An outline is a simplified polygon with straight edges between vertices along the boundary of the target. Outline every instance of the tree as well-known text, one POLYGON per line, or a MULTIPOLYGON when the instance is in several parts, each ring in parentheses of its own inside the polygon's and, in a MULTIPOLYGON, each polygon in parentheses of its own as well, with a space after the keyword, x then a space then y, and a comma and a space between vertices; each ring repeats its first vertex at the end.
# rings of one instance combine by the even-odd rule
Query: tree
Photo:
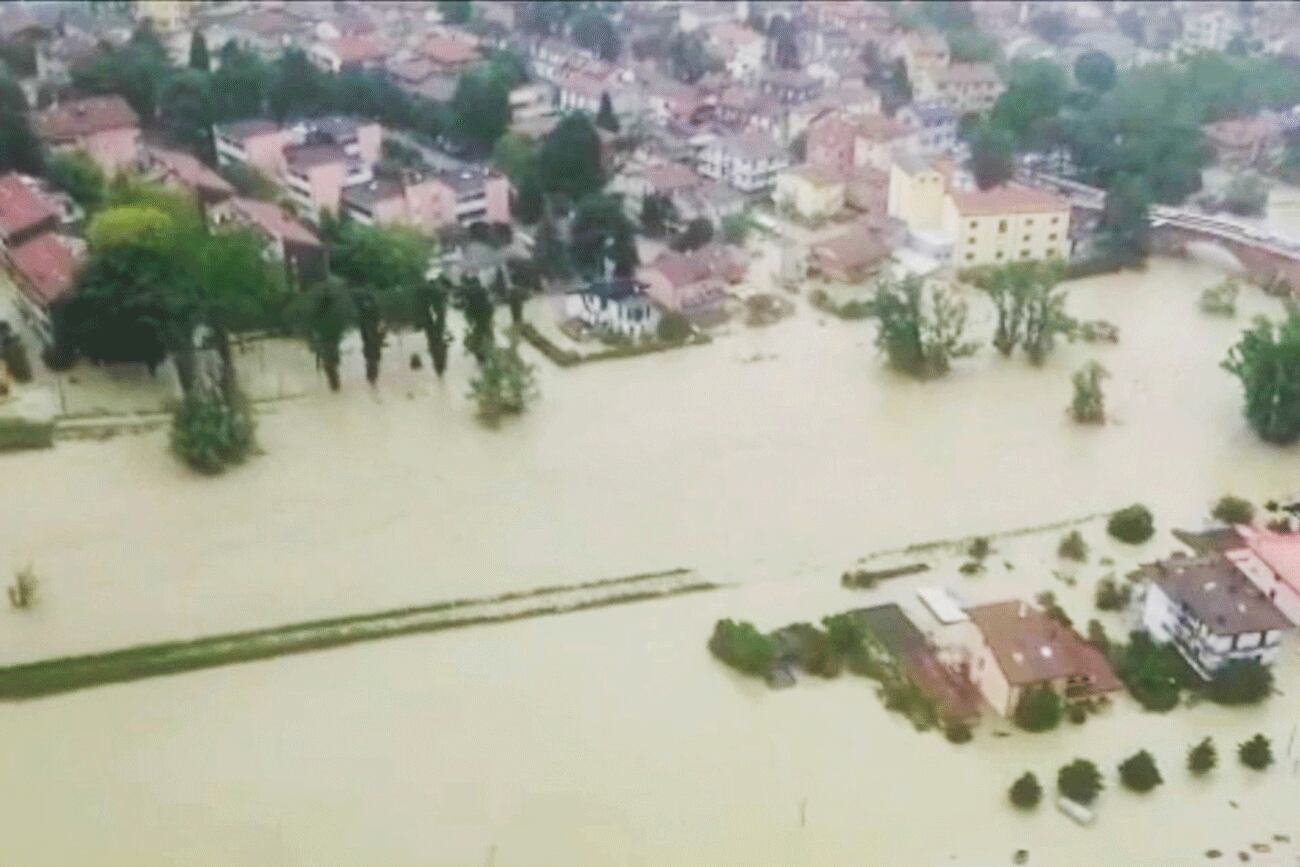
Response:
POLYGON ((472 11, 471 3, 467 0, 438 0, 437 8, 443 22, 447 24, 457 25, 466 23, 470 19, 472 11))
POLYGON ((614 276, 630 276, 638 263, 633 228, 624 211, 619 197, 593 193, 581 200, 576 209, 570 231, 570 250, 573 262, 580 272, 589 277, 602 276, 611 265, 614 276))
POLYGON ((73 297, 55 310, 56 330, 65 348, 96 362, 143 363, 152 371, 165 359, 167 351, 167 316, 162 297, 173 275, 155 251, 136 245, 119 245, 94 250, 78 274, 73 297))
POLYGON ((422 283, 434 248, 431 240, 414 229, 402 226, 391 227, 369 226, 348 219, 342 224, 336 240, 329 245, 331 270, 352 285, 366 287, 380 293, 389 293, 414 288, 422 283))
POLYGON ((599 138, 588 117, 578 111, 566 115, 544 139, 538 157, 538 168, 543 188, 548 192, 561 194, 574 202, 590 194, 599 191, 604 183, 601 161, 601 148, 599 138))
POLYGON ((1077 422, 1087 424, 1101 424, 1106 420, 1105 400, 1102 381, 1110 375, 1104 366, 1094 360, 1086 363, 1072 374, 1074 392, 1070 408, 1071 417, 1077 422))
POLYGON ((611 62, 617 60, 621 51, 621 41, 617 32, 607 16, 595 7, 584 10, 575 17, 572 24, 571 36, 576 44, 595 53, 603 60, 611 62))
POLYGON ((327 113, 331 107, 330 80, 327 74, 318 68, 301 49, 293 48, 285 51, 275 63, 270 76, 267 98, 273 118, 283 120, 290 115, 313 115, 327 113))
POLYGON ((504 347, 488 347, 480 360, 479 375, 471 383, 470 396, 478 405, 478 416, 482 422, 490 427, 495 427, 505 416, 522 414, 538 394, 534 379, 533 369, 519 355, 514 343, 504 347))
POLYGON ((493 326, 494 306, 489 292, 476 277, 471 276, 463 279, 458 287, 459 293, 460 305, 464 313, 468 330, 463 342, 466 350, 483 365, 494 345, 494 333, 493 326))
POLYGON ((146 124, 154 121, 159 93, 171 77, 166 51, 151 30, 142 27, 127 44, 118 46, 103 44, 95 54, 73 66, 71 71, 72 83, 79 92, 97 94, 114 93, 123 97, 146 124))
POLYGON ((676 32, 669 44, 667 51, 667 63, 669 74, 674 78, 687 84, 694 84, 710 72, 720 71, 723 67, 722 63, 708 52, 701 38, 696 34, 676 32))
POLYGON ((531 174, 536 174, 537 155, 531 142, 520 134, 507 132, 495 141, 491 155, 491 163, 518 185, 531 174))
POLYGON ((425 333, 427 347, 436 376, 441 377, 446 369, 447 353, 449 341, 446 329, 450 284, 443 276, 433 280, 423 280, 409 291, 409 300, 411 305, 410 318, 411 323, 425 333))
POLYGON ((542 217, 538 225, 533 250, 533 263, 539 274, 549 277, 564 277, 570 272, 570 264, 567 251, 556 227, 550 209, 544 206, 542 217))
POLYGON ((712 654, 726 664, 745 673, 762 676, 767 674, 775 660, 776 648, 772 639, 747 622, 725 619, 717 621, 708 645, 712 654))
POLYGON ((776 67, 783 69, 800 69, 800 62, 797 38, 793 26, 782 16, 777 16, 772 20, 786 22, 785 26, 773 28, 777 31, 774 40, 773 56, 776 67))
POLYGON ((1102 611, 1122 611, 1128 607, 1132 598, 1132 589, 1129 584, 1117 582, 1112 578, 1103 578, 1098 583, 1095 593, 1094 601, 1097 608, 1102 611))
POLYGON ((658 338, 662 341, 670 343, 681 343, 690 337, 693 331, 690 321, 685 315, 675 311, 667 311, 661 316, 656 333, 658 338))
POLYGON ((170 442, 171 448, 178 459, 197 472, 209 475, 218 474, 231 465, 241 463, 256 449, 254 416, 246 401, 241 399, 231 400, 214 388, 196 388, 186 395, 173 414, 170 442))
POLYGON ((524 175, 518 186, 513 209, 513 215, 522 225, 534 225, 541 219, 544 207, 544 197, 540 181, 535 171, 531 171, 524 175))
POLYGON ((1077 759, 1059 768, 1057 781, 1060 794, 1067 798, 1085 806, 1091 804, 1105 787, 1102 777, 1095 764, 1085 759, 1077 759))
POLYGON ((210 95, 208 74, 194 70, 185 70, 171 77, 161 93, 158 110, 159 120, 172 136, 195 151, 208 163, 215 162, 215 153, 211 130, 214 119, 210 95))
POLYGON ((951 58, 954 62, 965 63, 991 63, 998 59, 1000 52, 997 40, 982 31, 971 28, 952 32, 946 35, 951 58))
POLYGON ((931 378, 948 373, 952 360, 973 354, 977 345, 962 340, 967 314, 966 305, 953 297, 945 288, 934 288, 927 291, 921 277, 910 275, 898 281, 882 280, 878 283, 875 296, 870 303, 871 312, 878 322, 876 345, 886 356, 892 367, 917 378, 931 378))
POLYGON ((106 180, 97 163, 83 151, 56 152, 50 155, 46 167, 46 176, 52 184, 65 192, 91 216, 101 206, 106 195, 106 180))
POLYGON ((1217 764, 1217 752, 1212 738, 1206 737, 1190 749, 1187 756, 1187 766, 1189 771, 1196 776, 1202 776, 1215 768, 1217 764))
POLYGON ((0 172, 18 171, 28 173, 39 173, 43 165, 41 145, 31 125, 27 102, 20 85, 0 65, 0 172))
POLYGON ((1249 500, 1231 495, 1224 495, 1215 504, 1211 512, 1213 518, 1225 524, 1232 525, 1248 525, 1254 520, 1255 508, 1249 500))
POLYGON ((1076 59, 1073 69, 1075 80, 1084 87, 1099 93, 1110 90, 1116 84, 1117 72, 1114 60, 1105 52, 1098 50, 1091 50, 1083 53, 1076 59))
POLYGON ((1252 172, 1244 172, 1233 176, 1220 202, 1224 209, 1234 214, 1244 216, 1258 216, 1264 213, 1268 199, 1268 187, 1260 176, 1252 172))
POLYGON ((1068 88, 1066 74, 1051 60, 1039 59, 1013 64, 1007 89, 998 99, 991 112, 992 125, 1009 133, 1020 148, 1033 148, 1041 143, 1041 134, 1044 121, 1056 117, 1063 105, 1068 88))
POLYGON ((1254 770, 1264 770, 1274 762, 1270 740, 1261 733, 1256 735, 1239 745, 1238 750, 1239 761, 1245 766, 1254 770))
POLYGON ((986 189, 1006 183, 1013 177, 1015 169, 1014 146, 1014 139, 1008 131, 994 127, 982 121, 977 127, 971 140, 970 151, 970 167, 980 189, 986 189))
POLYGON ((452 132, 456 137, 483 155, 489 153, 497 140, 502 136, 510 122, 509 91, 507 86, 496 77, 479 72, 471 72, 461 76, 451 99, 452 132))
POLYGON ((643 197, 640 218, 641 228, 644 234, 652 238, 659 238, 666 234, 677 218, 675 206, 670 198, 663 194, 649 193, 643 197))
POLYGON ((345 285, 338 278, 330 277, 307 290, 299 298, 299 309, 297 317, 299 326, 315 356, 318 364, 324 369, 330 390, 337 392, 340 388, 341 341, 354 319, 354 313, 345 285))
POLYGON ((1077 529, 1064 536, 1058 546, 1058 557, 1079 562, 1086 562, 1088 557, 1088 545, 1077 529))
POLYGON ((1098 228, 1098 247, 1104 255, 1121 265, 1137 265, 1146 259, 1150 248, 1149 197, 1141 180, 1130 176, 1121 176, 1116 178, 1106 192, 1098 228))
POLYGON ((1245 392, 1245 416, 1255 432, 1267 442, 1286 445, 1300 439, 1300 311, 1292 310, 1280 326, 1262 318, 1257 319, 1230 350, 1222 367, 1239 379, 1245 392))
POLYGON ((13 330, 7 321, 0 321, 0 361, 17 383, 29 383, 33 377, 33 373, 25 345, 19 334, 13 330))
POLYGON ((258 116, 262 114, 273 83, 273 72, 261 58, 251 52, 241 49, 235 41, 231 39, 220 51, 221 62, 219 68, 212 74, 210 92, 214 119, 225 121, 258 116))
POLYGON ((367 288, 353 289, 353 302, 357 320, 358 329, 361 339, 366 379, 371 386, 375 385, 378 379, 383 350, 386 345, 386 329, 380 313, 379 302, 374 291, 367 288))
POLYGON ((1140 750, 1122 762, 1118 767, 1120 778, 1123 785, 1132 791, 1143 793, 1149 792, 1163 782, 1162 778, 1152 755, 1146 750, 1140 750))
POLYGON ((1031 772, 1027 771, 1013 783, 1009 790, 1009 799, 1014 806, 1023 810, 1028 810, 1037 806, 1041 799, 1042 789, 1035 775, 1031 772))
POLYGON ((1062 713, 1062 704, 1060 696, 1048 686, 1032 686, 1025 689, 1018 702, 1014 712, 1014 722, 1026 731, 1037 732, 1051 730, 1059 724, 1062 713))
POLYGON ((997 309, 997 324, 992 344, 1005 356, 1009 356, 1018 344, 1022 347, 1033 364, 1041 364, 1054 346, 1057 335, 1071 333, 1076 323, 1065 311, 1065 293, 1054 290, 1064 275, 1064 265, 1058 261, 1043 262, 1019 262, 1000 267, 979 267, 964 273, 964 277, 989 296, 997 309))
POLYGON ((1211 700, 1223 705, 1243 705, 1259 703, 1271 695, 1273 686, 1273 675, 1271 669, 1258 660, 1252 659, 1233 659, 1224 664, 1214 675, 1210 683, 1208 694, 1211 700))
POLYGON ((707 245, 713 240, 714 231, 712 222, 706 217, 697 217, 689 222, 681 233, 670 240, 670 247, 679 252, 691 251, 707 245))
POLYGON ((602 92, 598 113, 597 113, 595 124, 599 127, 614 133, 618 133, 620 128, 618 118, 614 112, 608 92, 602 92))
POLYGON ((1154 533, 1153 517, 1149 509, 1139 503, 1116 511, 1108 518, 1107 529, 1108 533, 1117 540, 1131 544, 1139 544, 1149 540, 1154 533))
POLYGON ((189 64, 190 68, 200 72, 207 73, 211 71, 208 46, 203 31, 195 29, 192 36, 189 53, 189 64))
POLYGON ((1116 666, 1117 673, 1136 700, 1148 711, 1167 712, 1178 705, 1187 667, 1177 651, 1171 645, 1155 643, 1147 632, 1131 632, 1129 643, 1121 648, 1116 666))
POLYGON ((1062 45, 1067 41, 1072 34, 1074 29, 1066 12, 1059 10, 1048 10, 1034 15, 1029 21, 1029 27, 1045 40, 1053 44, 1062 45))

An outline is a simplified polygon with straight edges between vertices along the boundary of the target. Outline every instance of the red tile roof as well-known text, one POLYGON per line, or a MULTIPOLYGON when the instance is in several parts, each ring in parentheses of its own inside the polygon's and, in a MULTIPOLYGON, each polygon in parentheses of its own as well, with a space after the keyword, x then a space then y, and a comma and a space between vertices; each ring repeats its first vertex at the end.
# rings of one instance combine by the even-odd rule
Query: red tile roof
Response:
POLYGON ((387 52, 386 48, 375 36, 367 35, 351 35, 331 40, 323 41, 325 45, 333 50, 338 57, 341 64, 346 65, 364 63, 383 59, 387 52))
POLYGON ((1087 643, 1072 630, 1046 615, 1043 611, 1020 601, 1010 601, 967 608, 967 613, 980 631, 1008 682, 1013 685, 1026 685, 1083 676, 1092 682, 1093 689, 1101 691, 1118 689, 1121 685, 1101 652, 1087 643))
POLYGON ((468 42, 449 38, 444 36, 432 36, 423 45, 421 53, 433 62, 442 66, 459 66, 476 61, 479 57, 479 53, 476 47, 468 42))
POLYGON ((0 235, 8 237, 23 233, 53 218, 57 220, 59 212, 53 205, 24 183, 18 175, 10 173, 0 178, 0 235))
POLYGON ((118 96, 97 96, 66 102, 43 111, 38 119, 39 132, 43 137, 57 141, 72 139, 105 131, 139 126, 139 118, 126 101, 118 96))
POLYGON ((1048 191, 1014 183, 1010 183, 985 190, 954 190, 951 194, 958 213, 964 216, 994 215, 1008 213, 1037 213, 1069 210, 1070 205, 1066 200, 1048 191))
POLYGON ((230 203, 236 215, 244 221, 258 227, 275 239, 307 246, 319 247, 322 243, 308 228, 287 214, 278 205, 246 198, 233 198, 230 203))
POLYGON ((646 181, 658 193, 663 194, 699 186, 702 182, 702 178, 688 167, 679 163, 667 163, 660 165, 652 166, 645 169, 644 174, 646 181))
POLYGON ((181 184, 194 190, 221 196, 230 196, 235 194, 235 188, 222 177, 195 157, 187 153, 151 147, 149 153, 153 160, 181 184))
POLYGON ((21 277, 21 288, 39 304, 47 306, 66 297, 72 288, 76 266, 76 259, 68 241, 52 233, 43 233, 9 251, 9 256, 14 268, 21 277))

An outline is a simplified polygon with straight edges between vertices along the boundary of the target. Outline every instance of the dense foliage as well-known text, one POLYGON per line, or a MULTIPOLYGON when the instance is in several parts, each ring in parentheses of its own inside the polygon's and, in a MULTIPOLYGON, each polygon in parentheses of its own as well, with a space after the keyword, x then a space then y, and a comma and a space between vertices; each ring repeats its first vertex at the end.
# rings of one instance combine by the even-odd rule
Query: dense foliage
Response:
POLYGON ((1215 504, 1211 513, 1212 517, 1226 524, 1233 525, 1244 525, 1252 523, 1255 513, 1255 509, 1252 503, 1248 500, 1230 494, 1222 496, 1215 504))
POLYGON ((1194 775, 1201 776, 1214 769, 1217 765, 1218 758, 1217 751, 1212 738, 1207 737, 1189 749, 1186 762, 1188 770, 1194 775))
POLYGON ((1108 519, 1107 530, 1112 537, 1120 541, 1131 544, 1140 544, 1150 539, 1154 533, 1153 517, 1149 509, 1139 503, 1115 511, 1108 519))
POLYGON ((1100 772, 1095 764, 1085 759, 1077 759, 1059 768, 1058 776, 1058 791, 1065 797, 1085 806, 1091 804, 1104 788, 1104 783, 1100 772))
POLYGON ((243 462, 255 448, 255 420, 247 402, 241 399, 227 400, 218 390, 210 388, 196 388, 186 395, 173 414, 170 443, 173 453, 186 465, 198 472, 210 475, 220 473, 229 466, 243 462))
POLYGON ((1042 788, 1036 776, 1031 772, 1027 772, 1015 780, 1009 790, 1009 798, 1012 804, 1018 808, 1026 810, 1036 807, 1041 800, 1042 788))
POLYGON ((762 676, 767 674, 775 658, 775 648, 772 639, 747 622, 734 622, 728 619, 717 621, 708 645, 711 652, 723 662, 743 672, 762 676))
POLYGON ((1024 690, 1015 708, 1013 717, 1016 724, 1026 731, 1039 732, 1050 730, 1056 727, 1060 722, 1063 710, 1061 697, 1048 686, 1031 686, 1024 690))
POLYGON ((1246 396, 1245 415, 1251 426, 1261 438, 1271 443, 1290 444, 1300 438, 1300 310, 1292 309, 1282 324, 1276 324, 1260 317, 1230 350, 1222 366, 1241 381, 1246 396))
POLYGON ((911 275, 896 281, 881 279, 870 303, 871 313, 878 321, 876 345, 885 355, 892 367, 911 376, 922 379, 941 376, 949 371, 952 360, 972 355, 976 350, 976 344, 963 340, 967 316, 967 306, 942 287, 927 288, 919 276, 911 275))
POLYGON ((1273 686, 1273 673, 1269 667, 1254 659, 1235 659, 1229 661, 1216 672, 1211 680, 1208 691, 1208 697, 1217 703, 1225 705, 1243 705, 1260 703, 1271 695, 1273 686))
POLYGON ((500 347, 494 346, 485 351, 480 359, 478 376, 470 382, 470 396, 476 403, 480 420, 489 426, 495 426, 506 417, 523 413, 537 394, 532 367, 520 357, 514 344, 500 347))
POLYGON ((1263 770, 1270 766, 1274 760, 1271 743, 1267 737, 1260 732, 1238 746, 1238 756, 1241 763, 1245 766, 1254 770, 1263 770))
POLYGON ((1070 416, 1077 422, 1087 424, 1103 424, 1106 419, 1105 397, 1102 382, 1110 375, 1105 367, 1094 360, 1086 363, 1072 374, 1073 395, 1070 407, 1070 416))
POLYGON ((1118 770, 1122 784, 1131 791, 1142 793, 1148 792, 1160 785, 1163 781, 1153 756, 1146 750, 1141 750, 1120 763, 1118 770))

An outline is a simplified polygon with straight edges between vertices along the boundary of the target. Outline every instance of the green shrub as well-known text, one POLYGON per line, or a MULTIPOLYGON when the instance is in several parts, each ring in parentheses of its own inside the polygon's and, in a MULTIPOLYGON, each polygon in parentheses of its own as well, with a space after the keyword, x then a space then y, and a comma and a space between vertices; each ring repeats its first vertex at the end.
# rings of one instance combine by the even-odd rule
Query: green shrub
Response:
POLYGON ((1204 289, 1200 297, 1199 305, 1202 312, 1212 315, 1231 317, 1236 315, 1236 301, 1239 291, 1238 283, 1230 278, 1215 285, 1204 289))
POLYGON ((1108 533, 1117 540, 1131 544, 1140 544, 1150 539, 1154 533, 1153 515, 1145 506, 1136 504, 1120 509, 1111 515, 1107 525, 1108 533))
POLYGON ((846 614, 838 614, 825 617, 822 622, 830 645, 838 653, 844 655, 850 654, 860 648, 864 635, 863 629, 855 619, 846 614))
POLYGON ((693 332, 693 328, 688 318, 682 314, 674 311, 666 311, 661 317, 657 326, 657 335, 659 339, 671 343, 680 343, 689 338, 693 332))
POLYGON ((33 567, 29 565, 16 571, 14 583, 6 589, 12 607, 17 610, 27 610, 35 606, 37 599, 38 580, 33 567))
POLYGON ((1013 719, 1018 726, 1027 731, 1040 732, 1053 729, 1059 724, 1062 713, 1062 702, 1060 697, 1051 687, 1028 687, 1022 694, 1014 712, 1013 719))
POLYGON ((1233 525, 1243 525, 1252 523, 1255 512, 1254 506, 1247 500, 1231 495, 1225 495, 1217 501, 1211 513, 1213 518, 1226 524, 1233 525))
POLYGON ((971 540, 967 550, 968 556, 977 561, 981 561, 988 557, 992 550, 990 540, 986 537, 980 536, 971 540))
POLYGON ((1106 633, 1103 625, 1096 619, 1090 619, 1087 625, 1087 641, 1103 653, 1109 657, 1111 655, 1112 647, 1109 637, 1106 633))
POLYGON ((1257 734, 1239 745, 1238 754, 1240 762, 1247 767, 1256 770, 1264 770, 1274 762, 1270 740, 1262 734, 1257 734))
POLYGON ((1122 611, 1130 604, 1132 593, 1132 587, 1125 583, 1118 582, 1111 578, 1103 578, 1097 585, 1095 596, 1095 604, 1098 609, 1104 611, 1122 611))
POLYGON ((747 622, 734 622, 728 619, 717 621, 708 645, 710 651, 722 662, 745 673, 765 676, 771 668, 775 657, 775 647, 772 639, 747 622))
POLYGON ((1154 758, 1147 750, 1141 750, 1122 762, 1118 768, 1122 784, 1130 790, 1141 793, 1148 792, 1163 782, 1154 758))
POLYGON ((1013 783, 1009 790, 1009 798, 1012 804, 1020 809, 1027 810, 1032 809, 1037 806, 1041 799, 1042 789, 1035 775, 1027 771, 1013 783))
POLYGON ((1055 595, 1052 591, 1044 591, 1036 595, 1035 600, 1048 616, 1068 628, 1072 628, 1072 621, 1061 605, 1057 601, 1055 595))
POLYGON ((1095 764, 1085 759, 1077 759, 1059 768, 1057 786, 1061 795, 1083 805, 1090 805, 1104 788, 1104 783, 1100 772, 1095 764))
POLYGON ((838 676, 841 671, 843 662, 841 655, 832 644, 828 634, 807 623, 794 625, 793 629, 798 639, 798 660, 802 668, 808 673, 822 677, 831 678, 838 676))
POLYGON ((1086 705, 1076 702, 1069 705, 1066 711, 1066 715, 1069 721, 1073 724, 1080 725, 1086 722, 1088 714, 1086 705))
POLYGON ((218 474, 229 466, 240 463, 255 450, 255 421, 251 410, 243 399, 237 396, 229 400, 215 391, 196 387, 181 403, 173 413, 171 436, 171 447, 174 454, 190 468, 205 474, 218 474))
POLYGON ((1195 775, 1200 776, 1214 769, 1217 764, 1217 751, 1211 738, 1206 737, 1188 751, 1187 766, 1189 771, 1195 775))
POLYGON ((1212 701, 1225 705, 1243 705, 1260 703, 1271 694, 1273 685, 1273 675, 1270 668, 1255 660, 1231 660, 1216 672, 1210 683, 1208 695, 1212 701))
POLYGON ((953 720, 948 722, 945 726, 945 736, 950 743, 959 744, 967 743, 973 739, 973 733, 971 727, 963 721, 957 720, 953 720))
POLYGON ((489 347, 480 362, 478 376, 471 381, 469 397, 476 402, 478 418, 489 427, 497 425, 506 416, 522 414, 538 394, 533 367, 522 359, 514 345, 504 347, 489 347))
POLYGON ((1082 563, 1087 561, 1089 551, 1088 546, 1078 529, 1072 531, 1062 538, 1058 548, 1058 556, 1063 559, 1067 559, 1082 563))
POLYGON ((1166 713, 1178 705, 1182 690, 1193 676, 1189 674, 1186 664, 1171 645, 1154 643, 1146 631, 1131 632, 1129 645, 1116 648, 1117 661, 1116 666, 1117 673, 1135 699, 1147 710, 1166 713))

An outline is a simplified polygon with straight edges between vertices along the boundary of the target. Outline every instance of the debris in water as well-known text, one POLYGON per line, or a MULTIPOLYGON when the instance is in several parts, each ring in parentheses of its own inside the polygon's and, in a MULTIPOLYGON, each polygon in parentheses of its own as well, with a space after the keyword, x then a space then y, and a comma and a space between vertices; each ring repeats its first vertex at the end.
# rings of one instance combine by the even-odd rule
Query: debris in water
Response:
POLYGON ((1291 842, 1290 836, 1285 834, 1274 834, 1273 837, 1274 842, 1283 843, 1287 843, 1291 842))
POLYGON ((1217 849, 1210 849, 1206 851, 1205 856, 1208 859, 1217 859, 1222 856, 1222 852, 1217 849))
POLYGON ((1272 850, 1270 845, 1266 843, 1254 843, 1250 846, 1255 853, 1266 854, 1271 853, 1272 850))

